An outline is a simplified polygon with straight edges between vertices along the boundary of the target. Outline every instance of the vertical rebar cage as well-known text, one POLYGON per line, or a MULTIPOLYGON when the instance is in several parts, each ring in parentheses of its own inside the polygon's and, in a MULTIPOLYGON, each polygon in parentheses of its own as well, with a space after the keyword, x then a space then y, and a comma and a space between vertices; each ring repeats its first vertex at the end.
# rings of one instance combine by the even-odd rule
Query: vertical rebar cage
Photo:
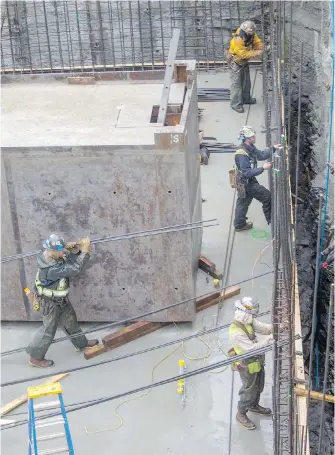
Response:
POLYGON ((258 26, 261 36, 261 6, 250 2, 215 1, 61 1, 3 1, 1 7, 1 73, 54 73, 153 69, 165 66, 173 27, 181 30, 177 59, 196 59, 199 67, 212 68, 223 65, 232 31, 236 30, 244 16, 254 20, 258 26))

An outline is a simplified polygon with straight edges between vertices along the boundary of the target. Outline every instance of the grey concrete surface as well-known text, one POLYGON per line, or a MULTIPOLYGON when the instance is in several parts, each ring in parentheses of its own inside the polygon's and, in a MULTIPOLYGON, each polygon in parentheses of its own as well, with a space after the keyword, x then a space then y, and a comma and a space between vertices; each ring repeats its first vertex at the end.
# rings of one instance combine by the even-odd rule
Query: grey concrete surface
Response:
MULTIPOLYGON (((121 400, 68 414, 77 455, 106 455, 112 452, 125 454, 152 455, 228 455, 228 446, 231 397, 230 393, 232 372, 228 369, 220 374, 206 374, 186 380, 186 406, 182 411, 176 383, 154 389, 145 397, 124 404, 117 410, 123 419, 123 426, 115 431, 108 431, 93 435, 85 434, 84 425, 91 431, 115 427, 119 423, 114 410, 121 400)), ((72 374, 62 381, 66 404, 112 395, 146 384, 150 383, 153 367, 172 351, 174 346, 158 351, 72 374)), ((210 156, 209 165, 201 167, 202 193, 206 200, 203 204, 203 218, 217 216, 220 220, 220 226, 203 232, 203 252, 216 263, 219 269, 223 268, 233 193, 228 183, 228 171, 234 158, 232 154, 210 156)), ((236 234, 230 270, 229 282, 233 283, 269 271, 272 265, 272 253, 268 238, 255 240, 250 231, 236 234)), ((234 382, 231 455, 272 455, 272 425, 271 418, 252 417, 257 425, 256 431, 247 431, 236 424, 235 417, 240 379, 235 375, 234 382)), ((240 127, 246 123, 246 116, 232 112, 227 102, 203 103, 204 112, 200 125, 208 136, 216 136, 219 141, 235 141, 240 127)), ((182 333, 172 325, 95 359, 99 361, 178 338, 182 333)), ((2 324, 2 351, 26 344, 32 337, 37 324, 2 324)), ((2 358, 2 381, 40 374, 40 370, 30 369, 25 353, 2 358)), ((52 345, 48 354, 56 363, 55 370, 85 364, 82 354, 75 353, 70 343, 52 345)), ((204 366, 204 359, 190 361, 179 351, 170 356, 157 367, 153 379, 158 380, 178 374, 178 360, 183 357, 188 371, 204 366)), ((270 308, 271 275, 241 285, 243 295, 252 295, 259 300, 261 312, 270 308)), ((2 453, 22 453, 26 450, 27 428, 24 426, 2 432, 2 453)), ((215 324, 216 308, 211 308, 198 314, 194 324, 177 324, 184 336, 203 328, 209 328, 215 324)), ((260 74, 256 78, 255 93, 259 103, 251 108, 248 122, 258 131, 263 120, 263 108, 260 97, 262 83, 260 74)), ((198 86, 228 86, 228 76, 224 73, 213 74, 201 73, 198 79, 198 86)), ((271 354, 266 357, 266 384, 261 403, 271 407, 272 365, 271 354)), ((252 202, 249 217, 255 224, 255 229, 269 232, 258 202, 252 202)), ((203 357, 206 352, 205 346, 198 340, 185 343, 186 354, 190 357, 203 357)), ((2 389, 2 404, 24 392, 28 383, 2 389)), ((213 290, 212 280, 199 270, 197 295, 213 290)), ((234 309, 232 299, 224 302, 219 324, 229 323, 233 317, 234 309)), ((209 343, 213 352, 206 362, 211 363, 224 358, 213 339, 209 340, 205 337, 204 341, 209 343)), ((229 349, 228 330, 222 330, 217 335, 225 350, 229 349)), ((264 145, 264 136, 258 133, 258 146, 264 145)), ((26 405, 19 407, 15 412, 26 412, 26 405)), ((260 180, 266 185, 266 175, 262 175, 260 180)), ((103 336, 105 332, 97 332, 96 336, 103 336)), ((269 316, 261 319, 269 321, 269 316)))
MULTIPOLYGON (((7 84, 2 86, 2 115, 1 119, 2 131, 2 147, 9 147, 81 146, 98 145, 154 145, 154 133, 160 130, 158 124, 149 124, 153 105, 159 105, 163 83, 147 83, 133 84, 125 82, 117 84, 113 83, 100 83, 96 85, 69 85, 52 81, 44 84, 7 84)), ((184 95, 184 83, 172 83, 169 99, 169 104, 182 104, 184 95)))
MULTIPOLYGON (((201 220, 201 196, 198 154, 198 119, 196 83, 192 85, 193 71, 188 67, 188 83, 172 84, 168 103, 183 105, 181 125, 160 128, 149 123, 153 105, 159 104, 163 84, 99 84, 95 86, 73 86, 51 81, 45 84, 10 84, 5 86, 3 104, 3 127, 4 137, 2 159, 4 163, 3 182, 4 187, 2 212, 4 240, 2 244, 2 256, 39 249, 44 237, 54 231, 60 232, 66 239, 77 239, 87 235, 94 238, 155 229, 201 220), (148 146, 144 137, 150 129, 152 145, 148 146), (171 134, 179 133, 177 143, 172 143, 171 134), (118 119, 117 108, 122 105, 121 115, 118 119), (120 147, 119 130, 124 146, 120 147)), ((170 303, 190 299, 186 305, 152 316, 154 320, 192 321, 195 316, 194 298, 198 260, 200 253, 202 229, 197 233, 187 231, 101 244, 96 247, 85 270, 71 287, 70 296, 80 321, 114 321, 159 308, 170 303)), ((36 275, 36 257, 4 265, 2 269, 2 320, 12 321, 40 319, 40 314, 30 310, 22 291, 26 286, 31 287, 36 275), (27 316, 21 311, 25 305, 27 316)))

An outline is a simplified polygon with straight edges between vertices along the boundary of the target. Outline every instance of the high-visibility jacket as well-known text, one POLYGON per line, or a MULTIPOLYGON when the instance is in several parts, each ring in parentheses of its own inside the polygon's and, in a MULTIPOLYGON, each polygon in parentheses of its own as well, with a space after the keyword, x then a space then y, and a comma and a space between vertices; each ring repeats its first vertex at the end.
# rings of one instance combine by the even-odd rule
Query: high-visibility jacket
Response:
POLYGON ((40 280, 40 270, 38 270, 35 281, 35 287, 37 292, 39 296, 44 296, 50 298, 54 297, 57 298, 62 298, 67 296, 69 292, 69 280, 66 278, 61 278, 57 283, 56 289, 51 289, 45 286, 43 286, 40 280))
POLYGON ((229 50, 235 63, 242 65, 246 64, 250 59, 257 56, 257 50, 262 50, 263 46, 262 40, 260 39, 256 33, 249 39, 245 39, 244 35, 246 36, 243 31, 242 32, 239 27, 236 32, 233 34, 233 38, 230 42, 230 46, 229 50))
MULTIPOLYGON (((260 372, 262 368, 262 357, 258 356, 254 356, 249 358, 244 361, 247 365, 249 373, 252 374, 260 372)), ((230 340, 232 340, 232 335, 237 332, 241 333, 245 333, 241 328, 234 324, 234 320, 230 325, 229 334, 230 340)), ((255 337, 256 339, 252 323, 244 326, 251 337, 255 337)), ((240 346, 232 345, 234 350, 237 355, 241 355, 246 352, 239 347, 240 346)), ((237 361, 235 364, 236 365, 240 364, 237 361)))

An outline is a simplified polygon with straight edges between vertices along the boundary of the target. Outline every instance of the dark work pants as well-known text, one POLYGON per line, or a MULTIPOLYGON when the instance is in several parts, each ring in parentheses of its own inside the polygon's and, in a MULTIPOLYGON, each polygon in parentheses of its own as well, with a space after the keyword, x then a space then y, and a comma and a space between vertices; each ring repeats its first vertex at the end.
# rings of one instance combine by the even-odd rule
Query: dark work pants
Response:
POLYGON ((239 228, 243 227, 246 223, 246 217, 248 209, 251 203, 254 198, 262 203, 263 212, 267 222, 271 224, 271 195, 270 191, 263 186, 258 183, 257 179, 254 178, 245 185, 246 196, 245 198, 241 198, 238 196, 236 204, 235 213, 235 217, 234 224, 235 228, 239 228))
POLYGON ((259 404, 260 396, 264 389, 265 372, 263 366, 259 373, 250 374, 247 368, 240 368, 238 369, 242 383, 242 386, 239 392, 240 399, 237 406, 240 413, 245 414, 247 413, 249 409, 259 404))
POLYGON ((45 355, 49 348, 54 338, 58 325, 61 326, 66 335, 78 334, 79 336, 69 339, 76 348, 81 349, 87 346, 88 340, 79 327, 77 320, 76 314, 68 298, 58 299, 49 299, 40 297, 39 300, 43 318, 43 324, 36 334, 31 344, 27 347, 26 352, 33 358, 39 360, 44 359, 45 355))
POLYGON ((251 89, 251 83, 250 78, 249 65, 247 64, 243 66, 237 65, 236 63, 232 62, 230 69, 231 85, 230 93, 231 101, 231 107, 236 108, 242 108, 244 104, 250 103, 251 95, 250 93, 251 89))

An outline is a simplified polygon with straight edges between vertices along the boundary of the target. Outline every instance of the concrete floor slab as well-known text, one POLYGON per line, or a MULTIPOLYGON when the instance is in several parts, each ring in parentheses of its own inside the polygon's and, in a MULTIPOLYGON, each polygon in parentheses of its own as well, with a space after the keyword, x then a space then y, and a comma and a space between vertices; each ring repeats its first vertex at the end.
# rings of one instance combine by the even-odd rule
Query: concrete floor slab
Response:
MULTIPOLYGON (((149 455, 228 455, 232 371, 228 369, 218 374, 206 374, 186 380, 186 407, 182 411, 176 383, 154 389, 145 397, 125 403, 116 411, 122 416, 123 424, 120 429, 89 435, 85 433, 84 424, 92 431, 114 427, 120 423, 114 411, 120 400, 103 404, 68 415, 76 451, 79 455, 107 455, 113 452, 125 454, 149 455)), ((188 371, 204 366, 206 347, 200 340, 186 342, 184 347, 187 356, 201 358, 193 361, 187 359, 181 348, 172 354, 174 346, 99 367, 72 374, 62 382, 66 404, 115 394, 150 383, 154 366, 160 362, 154 372, 154 381, 178 374, 178 360, 184 357, 188 371)), ((201 167, 202 178, 203 212, 203 219, 218 217, 221 225, 203 231, 203 253, 216 263, 218 269, 223 269, 233 196, 233 192, 228 183, 228 172, 233 160, 233 154, 217 155, 210 156, 209 165, 201 167)), ((268 271, 272 268, 272 257, 269 228, 266 224, 259 203, 252 202, 248 217, 255 222, 256 235, 267 235, 262 239, 255 239, 250 232, 236 234, 230 269, 229 280, 231 284, 268 271)), ((204 103, 199 107, 204 108, 200 127, 204 129, 206 136, 215 136, 219 141, 235 142, 242 124, 249 123, 258 131, 263 120, 263 108, 261 101, 262 79, 258 73, 255 80, 255 93, 260 103, 251 107, 249 117, 232 112, 228 102, 204 103)), ((258 426, 254 432, 247 431, 235 424, 235 416, 240 380, 236 373, 234 380, 232 435, 232 455, 272 455, 272 422, 270 418, 252 417, 258 426)), ((200 329, 213 327, 216 317, 217 308, 210 308, 198 314, 195 324, 172 325, 106 354, 95 361, 103 360, 166 342, 195 332, 200 329)), ((2 351, 24 345, 31 340, 37 324, 2 324, 2 351)), ((2 381, 41 374, 40 370, 30 369, 25 353, 2 358, 2 381)), ((272 275, 240 285, 243 295, 253 295, 259 300, 261 312, 269 309, 272 284, 272 275)), ((56 363, 56 369, 72 367, 86 363, 81 354, 75 352, 69 343, 53 344, 48 354, 56 363)), ((23 453, 26 448, 27 427, 23 426, 2 432, 2 453, 23 453)), ((228 87, 228 75, 222 72, 216 73, 200 73, 198 80, 199 87, 212 86, 228 87)), ((271 406, 272 366, 271 355, 267 355, 265 391, 262 396, 262 405, 271 406)), ((1 400, 5 403, 25 392, 26 384, 3 388, 1 400)), ((213 290, 212 279, 199 270, 197 295, 213 290)), ((224 302, 219 324, 228 324, 234 315, 233 299, 224 302)), ((212 353, 206 361, 211 364, 224 357, 214 340, 205 337, 204 341, 210 345, 212 353)), ((217 335, 225 350, 229 349, 228 330, 222 330, 217 335)), ((264 146, 264 137, 259 134, 256 141, 260 147, 264 146)), ((26 412, 26 406, 22 406, 14 412, 26 412)), ((266 173, 259 179, 266 185, 266 173)), ((99 337, 104 335, 104 331, 96 333, 99 337)), ((269 315, 261 320, 270 321, 269 315)))
MULTIPOLYGON (((51 81, 47 83, 6 84, 2 88, 2 147, 98 145, 129 145, 138 144, 147 145, 154 144, 154 133, 159 131, 159 125, 149 124, 153 105, 159 105, 163 87, 162 83, 133 84, 125 82, 119 84, 111 83, 92 85, 67 85, 51 81)), ((170 88, 169 104, 182 104, 185 87, 185 83, 173 83, 170 88)))

